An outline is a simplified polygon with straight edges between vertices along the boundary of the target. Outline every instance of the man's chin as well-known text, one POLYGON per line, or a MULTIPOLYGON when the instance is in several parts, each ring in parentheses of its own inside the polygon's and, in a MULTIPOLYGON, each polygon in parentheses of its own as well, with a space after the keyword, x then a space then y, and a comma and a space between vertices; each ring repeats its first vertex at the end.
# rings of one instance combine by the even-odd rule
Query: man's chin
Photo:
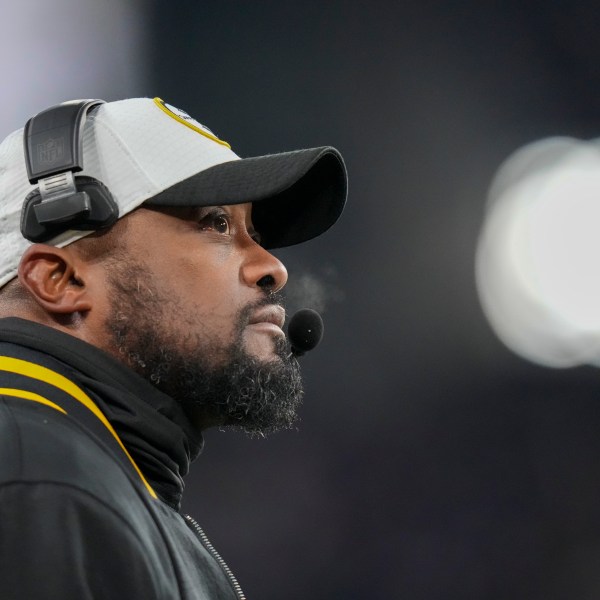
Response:
POLYGON ((283 333, 275 335, 271 332, 264 333, 264 332, 257 333, 253 331, 249 332, 244 332, 242 349, 245 354, 260 363, 280 363, 290 352, 286 339, 283 333))
POLYGON ((131 368, 181 405, 199 429, 220 425, 238 428, 255 435, 261 435, 294 426, 303 393, 298 361, 291 355, 289 343, 280 328, 273 324, 253 328, 248 322, 251 312, 258 308, 253 304, 239 314, 231 344, 224 344, 222 339, 207 339, 199 333, 182 336, 165 325, 185 318, 178 304, 152 284, 152 277, 144 268, 132 263, 121 263, 111 279, 113 310, 106 320, 106 330, 110 340, 109 349, 131 368), (145 296, 132 285, 136 281, 147 281, 145 296))
POLYGON ((230 363, 212 374, 206 382, 203 394, 190 404, 189 400, 194 396, 188 396, 188 401, 184 403, 197 417, 203 414, 205 418, 199 428, 204 428, 217 425, 242 430, 250 434, 263 436, 278 430, 292 428, 297 419, 297 413, 303 393, 298 361, 291 354, 284 338, 264 359, 252 356, 242 348, 231 357, 230 363))

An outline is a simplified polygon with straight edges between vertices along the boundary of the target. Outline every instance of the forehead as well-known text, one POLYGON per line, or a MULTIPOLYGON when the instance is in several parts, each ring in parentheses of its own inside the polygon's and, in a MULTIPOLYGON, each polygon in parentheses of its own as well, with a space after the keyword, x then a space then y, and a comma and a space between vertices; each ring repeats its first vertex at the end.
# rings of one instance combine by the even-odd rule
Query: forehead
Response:
POLYGON ((195 221, 203 218, 208 214, 218 209, 225 212, 235 219, 239 219, 244 222, 248 223, 252 223, 252 209, 253 205, 250 203, 241 203, 243 204, 223 205, 199 206, 180 207, 176 206, 149 206, 136 209, 137 211, 146 210, 163 213, 181 219, 195 221))

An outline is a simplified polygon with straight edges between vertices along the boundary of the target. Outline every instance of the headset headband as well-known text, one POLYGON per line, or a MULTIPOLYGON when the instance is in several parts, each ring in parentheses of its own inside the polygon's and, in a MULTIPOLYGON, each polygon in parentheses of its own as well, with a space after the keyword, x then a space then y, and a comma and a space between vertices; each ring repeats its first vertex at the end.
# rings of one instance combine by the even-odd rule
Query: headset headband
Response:
POLYGON ((74 178, 74 174, 83 170, 83 127, 89 111, 102 104, 104 100, 82 100, 67 102, 50 108, 29 119, 24 129, 24 143, 25 161, 30 184, 39 183, 39 187, 28 195, 24 202, 21 217, 21 231, 24 237, 33 242, 46 241, 69 229, 95 230, 112 225, 118 219, 118 208, 107 188, 100 181, 87 177, 74 178))

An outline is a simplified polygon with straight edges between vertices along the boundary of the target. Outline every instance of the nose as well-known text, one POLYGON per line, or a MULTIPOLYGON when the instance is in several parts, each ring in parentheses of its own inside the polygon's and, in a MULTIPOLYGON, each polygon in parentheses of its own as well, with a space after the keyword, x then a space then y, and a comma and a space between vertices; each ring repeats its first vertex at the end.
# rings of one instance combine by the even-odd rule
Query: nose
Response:
POLYGON ((257 243, 253 241, 246 249, 247 255, 242 267, 242 278, 245 284, 251 286, 256 286, 267 292, 273 292, 281 290, 286 284, 288 277, 287 270, 283 263, 272 254, 257 243))

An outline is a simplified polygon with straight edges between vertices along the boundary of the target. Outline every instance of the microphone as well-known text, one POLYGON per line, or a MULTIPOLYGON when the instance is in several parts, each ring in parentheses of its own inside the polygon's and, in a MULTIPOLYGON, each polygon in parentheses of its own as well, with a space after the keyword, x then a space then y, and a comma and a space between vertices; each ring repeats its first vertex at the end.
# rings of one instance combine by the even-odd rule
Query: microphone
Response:
POLYGON ((322 338, 324 328, 322 319, 318 312, 311 309, 306 308, 298 311, 292 316, 288 326, 288 336, 291 344, 292 354, 297 357, 301 356, 318 345, 322 338))

